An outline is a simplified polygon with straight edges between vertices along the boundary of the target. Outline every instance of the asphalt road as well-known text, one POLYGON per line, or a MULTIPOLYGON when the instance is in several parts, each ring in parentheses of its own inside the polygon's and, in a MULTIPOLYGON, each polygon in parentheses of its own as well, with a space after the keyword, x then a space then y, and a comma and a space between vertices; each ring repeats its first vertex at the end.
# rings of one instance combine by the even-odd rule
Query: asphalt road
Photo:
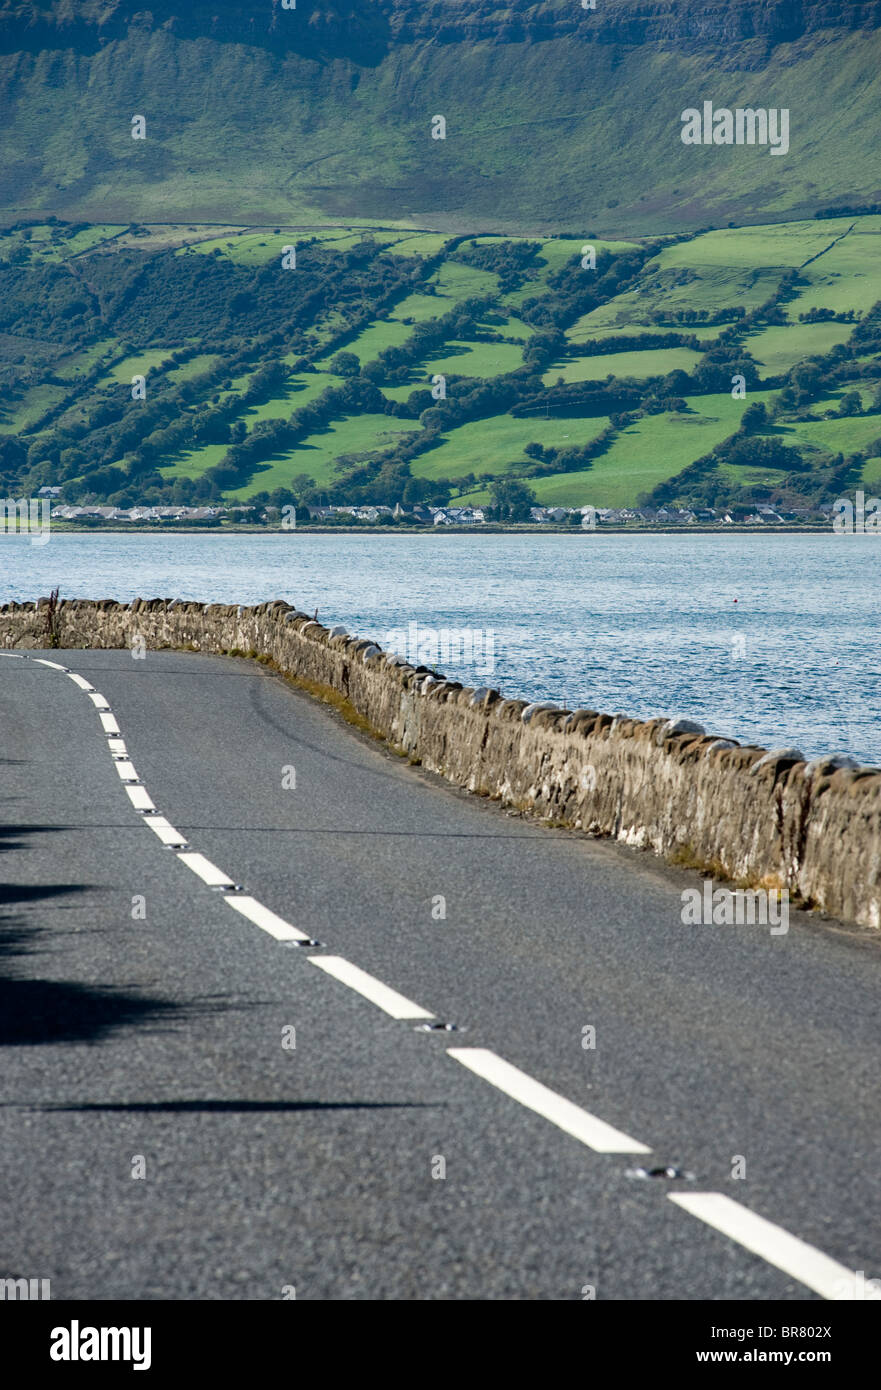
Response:
POLYGON ((683 926, 681 893, 701 880, 634 850, 540 827, 411 767, 255 663, 187 654, 83 651, 0 655, 0 1047, 0 1277, 50 1278, 54 1299, 314 1299, 583 1299, 808 1299, 833 1296, 845 1269, 881 1278, 880 943, 870 933, 792 911, 785 936, 759 926, 683 926), (119 775, 123 743, 141 784, 132 794, 152 801, 188 849, 162 844, 119 775), (244 892, 209 886, 180 854, 202 854, 244 892), (104 696, 112 715, 67 675, 36 658, 66 665, 104 696), (348 969, 353 965, 404 999, 385 996, 348 969), (297 945, 264 929, 303 934, 321 945, 297 945), (419 1009, 457 1031, 420 1028, 419 1009), (638 1171, 671 1167, 679 1176, 638 1176, 638 1171))

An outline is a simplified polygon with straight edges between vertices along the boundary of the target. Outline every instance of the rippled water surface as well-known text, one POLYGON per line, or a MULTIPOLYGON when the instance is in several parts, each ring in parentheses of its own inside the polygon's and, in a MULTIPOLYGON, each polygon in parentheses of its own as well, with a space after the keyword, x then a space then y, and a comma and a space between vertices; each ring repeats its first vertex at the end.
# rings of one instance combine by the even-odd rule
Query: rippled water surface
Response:
POLYGON ((497 685, 506 694, 647 717, 658 714, 694 717, 711 731, 772 747, 795 744, 807 755, 844 749, 867 762, 881 763, 878 608, 881 594, 881 538, 871 535, 836 536, 670 535, 645 536, 315 535, 299 532, 256 537, 193 535, 52 535, 48 546, 31 546, 23 536, 0 536, 0 593, 3 601, 38 597, 58 585, 63 597, 163 597, 249 603, 279 597, 388 646, 387 633, 415 625, 426 654, 442 629, 472 629, 483 635, 483 652, 469 663, 440 660, 441 668, 468 685, 497 685))

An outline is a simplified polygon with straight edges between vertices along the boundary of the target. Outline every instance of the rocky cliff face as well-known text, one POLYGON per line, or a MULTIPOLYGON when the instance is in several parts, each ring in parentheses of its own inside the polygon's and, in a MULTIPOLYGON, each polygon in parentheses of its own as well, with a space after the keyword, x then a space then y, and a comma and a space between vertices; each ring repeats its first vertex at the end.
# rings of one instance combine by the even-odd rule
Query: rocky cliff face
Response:
POLYGON ((877 127, 877 72, 881 62, 881 0, 598 0, 590 11, 572 0, 296 0, 296 10, 271 0, 0 0, 0 107, 5 117, 0 151, 0 216, 58 215, 72 220, 287 223, 405 218, 449 232, 580 230, 618 236, 804 216, 832 203, 877 202, 881 188, 870 150, 877 127), (686 150, 679 139, 681 110, 709 96, 718 104, 792 108, 793 140, 786 162, 744 150, 686 150), (151 116, 148 139, 135 149, 126 119, 141 110, 151 116), (441 143, 427 133, 436 111, 448 118, 450 137, 441 143))
POLYGON ((518 0, 507 6, 488 0, 356 0, 297 0, 295 10, 284 10, 279 0, 152 0, 73 0, 61 5, 55 0, 4 0, 0 5, 0 40, 5 50, 78 47, 85 51, 129 36, 133 30, 162 31, 184 38, 200 37, 314 54, 348 53, 369 60, 401 43, 534 43, 575 36, 581 42, 610 45, 673 44, 681 50, 712 49, 759 39, 769 44, 789 43, 821 30, 851 31, 881 27, 881 0, 714 0, 596 0, 596 9, 584 11, 577 0, 518 0))

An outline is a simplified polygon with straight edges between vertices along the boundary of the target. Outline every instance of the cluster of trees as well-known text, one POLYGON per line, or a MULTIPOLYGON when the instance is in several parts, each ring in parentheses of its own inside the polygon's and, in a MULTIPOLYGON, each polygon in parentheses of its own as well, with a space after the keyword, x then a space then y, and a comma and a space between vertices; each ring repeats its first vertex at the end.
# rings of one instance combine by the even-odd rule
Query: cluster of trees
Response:
POLYGON ((495 273, 499 278, 499 289, 502 294, 508 294, 520 288, 525 281, 529 270, 541 248, 541 243, 524 241, 520 242, 507 240, 487 243, 467 243, 458 249, 454 258, 470 266, 495 273))
POLYGON ((836 207, 827 207, 819 210, 813 215, 817 219, 829 219, 881 214, 881 204, 875 203, 874 204, 852 205, 843 205, 836 207))
POLYGON ((100 302, 103 322, 120 335, 146 346, 153 343, 176 344, 195 337, 206 346, 241 345, 257 337, 282 334, 286 340, 311 328, 319 314, 330 306, 341 312, 373 307, 388 289, 405 289, 413 267, 408 260, 382 255, 376 246, 364 241, 344 253, 334 253, 317 243, 306 243, 297 249, 297 268, 285 269, 280 254, 261 266, 240 265, 219 254, 127 251, 88 257, 88 280, 100 302))
POLYGON ((582 471, 590 467, 593 461, 605 453, 615 438, 620 427, 620 422, 617 426, 610 424, 592 440, 584 444, 559 448, 533 443, 528 444, 524 451, 528 458, 534 461, 530 471, 531 476, 538 476, 549 473, 582 471))
POLYGON ((765 467, 790 472, 803 471, 807 466, 799 448, 783 444, 777 436, 759 436, 748 438, 739 434, 721 444, 713 451, 716 458, 728 463, 741 466, 765 467))
POLYGON ((527 394, 510 411, 515 417, 522 418, 546 412, 569 417, 592 418, 605 415, 614 416, 629 413, 640 408, 647 384, 618 378, 607 382, 590 381, 562 383, 527 394))
POLYGON ((697 310, 693 309, 673 310, 658 309, 650 312, 647 317, 649 322, 658 325, 677 323, 700 324, 706 326, 712 326, 736 323, 746 315, 746 309, 741 306, 713 310, 703 309, 697 310))
MULTIPOLYGON (((314 244, 303 247, 296 270, 284 270, 279 260, 257 268, 240 267, 214 256, 134 253, 95 254, 77 261, 77 273, 88 279, 91 319, 79 319, 69 309, 78 281, 64 265, 38 265, 21 274, 0 265, 0 333, 33 328, 40 311, 70 339, 69 349, 114 332, 122 343, 121 357, 140 348, 166 344, 185 332, 199 343, 175 350, 163 369, 151 368, 146 400, 132 400, 128 384, 101 385, 110 364, 102 358, 76 384, 76 393, 88 401, 87 410, 70 410, 70 398, 52 406, 30 432, 40 431, 23 460, 17 453, 18 487, 63 482, 70 500, 96 499, 122 505, 130 492, 162 501, 172 487, 156 470, 158 464, 171 462, 180 450, 208 443, 244 444, 245 425, 234 417, 277 392, 289 374, 309 365, 305 354, 291 370, 272 353, 312 351, 314 319, 330 304, 344 317, 339 339, 356 332, 389 304, 411 292, 415 278, 424 273, 424 263, 384 254, 376 245, 366 241, 340 257, 314 244), (212 346, 224 356, 214 368, 184 381, 173 381, 169 372, 212 346), (261 364, 245 393, 231 392, 232 376, 252 369, 255 361, 261 364)), ((217 497, 229 473, 199 479, 199 501, 217 497)), ((266 457, 265 427, 250 447, 255 455, 266 457)), ((246 457, 234 457, 235 476, 240 479, 246 457)), ((284 437, 275 421, 276 441, 284 437)))
POLYGON ((520 307, 520 317, 534 329, 564 329, 570 327, 578 318, 625 291, 630 287, 645 264, 658 250, 657 246, 648 244, 643 247, 617 256, 603 251, 597 256, 595 269, 584 268, 581 257, 576 255, 563 267, 549 276, 547 292, 537 297, 526 299, 520 307))
POLYGON ((848 346, 851 350, 850 356, 860 356, 881 353, 881 301, 877 301, 863 317, 856 327, 851 335, 848 346))
POLYGON ((807 323, 828 322, 834 321, 841 322, 856 322, 860 316, 859 311, 851 309, 837 312, 831 309, 814 307, 804 312, 798 314, 799 322, 807 323))
POLYGON ((579 344, 569 344, 569 356, 594 356, 634 351, 645 351, 678 347, 684 347, 699 351, 702 345, 700 340, 696 335, 673 331, 659 334, 647 333, 621 334, 611 338, 585 340, 579 344))
POLYGON ((490 489, 491 503, 487 511, 488 519, 503 522, 528 522, 530 518, 530 508, 536 505, 536 495, 529 485, 518 479, 504 476, 493 480, 490 489))
POLYGON ((363 366, 360 373, 370 381, 404 384, 409 380, 413 367, 435 352, 451 339, 467 339, 475 334, 480 316, 496 302, 490 298, 469 298, 459 303, 447 313, 437 318, 416 324, 405 343, 382 350, 374 361, 363 366))

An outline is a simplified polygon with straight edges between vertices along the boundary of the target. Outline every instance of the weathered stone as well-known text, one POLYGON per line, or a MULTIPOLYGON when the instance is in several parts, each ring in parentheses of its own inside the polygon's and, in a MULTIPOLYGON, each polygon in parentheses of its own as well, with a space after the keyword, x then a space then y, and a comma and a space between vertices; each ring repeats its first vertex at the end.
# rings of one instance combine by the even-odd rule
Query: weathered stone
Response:
POLYGON ((557 711, 560 707, 556 703, 550 702, 536 702, 527 705, 522 711, 521 715, 521 719, 524 724, 527 724, 539 713, 551 710, 557 711))
POLYGON ((763 754, 752 766, 750 770, 752 775, 756 775, 765 768, 771 768, 775 777, 783 769, 796 763, 804 762, 803 754, 797 749, 791 748, 768 751, 763 754))
MULTIPOLYGON (((689 720, 638 720, 535 702, 527 720, 528 701, 504 699, 496 690, 470 688, 380 654, 376 643, 329 630, 279 601, 250 607, 175 603, 153 598, 124 606, 112 601, 61 601, 56 614, 62 647, 130 647, 133 635, 142 635, 150 647, 195 647, 201 651, 255 650, 273 658, 281 670, 340 692, 376 732, 455 784, 494 796, 504 804, 673 857, 750 885, 782 885, 831 914, 881 929, 881 772, 838 756, 805 763, 797 749, 768 750, 709 736, 689 720)), ((12 602, 0 609, 0 646, 28 650, 48 646, 45 616, 31 605, 12 602)))

